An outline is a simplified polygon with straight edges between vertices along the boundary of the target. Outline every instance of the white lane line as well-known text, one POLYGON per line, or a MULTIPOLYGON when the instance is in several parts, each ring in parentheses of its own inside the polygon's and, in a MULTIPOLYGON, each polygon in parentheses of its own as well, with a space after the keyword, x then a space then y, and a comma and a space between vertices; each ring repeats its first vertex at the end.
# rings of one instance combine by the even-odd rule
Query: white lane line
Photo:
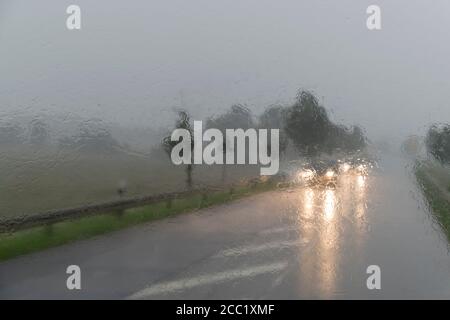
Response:
POLYGON ((242 255, 250 253, 255 253, 267 250, 276 249, 283 249, 292 247, 306 244, 308 241, 306 240, 296 239, 294 240, 275 241, 257 245, 250 245, 237 247, 224 250, 215 255, 214 258, 219 258, 242 255))
POLYGON ((202 275, 195 277, 177 280, 166 282, 150 286, 129 296, 128 299, 144 299, 155 295, 190 289, 195 287, 213 284, 222 282, 235 280, 244 278, 248 278, 268 273, 273 273, 283 271, 288 265, 288 261, 262 265, 258 265, 243 269, 235 269, 212 274, 202 275))
POLYGON ((267 229, 260 232, 260 234, 266 234, 264 235, 270 234, 283 233, 291 231, 299 231, 299 226, 297 226, 293 225, 295 226, 290 226, 278 227, 267 229))

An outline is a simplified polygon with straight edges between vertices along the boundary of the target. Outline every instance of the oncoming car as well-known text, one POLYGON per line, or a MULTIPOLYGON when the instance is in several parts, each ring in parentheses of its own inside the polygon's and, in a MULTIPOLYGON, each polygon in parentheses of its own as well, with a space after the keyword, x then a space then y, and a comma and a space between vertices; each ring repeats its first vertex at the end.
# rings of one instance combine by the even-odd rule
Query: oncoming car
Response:
POLYGON ((295 180, 300 183, 313 184, 318 184, 328 186, 335 186, 340 175, 349 174, 355 174, 365 176, 373 166, 372 161, 365 159, 357 158, 355 159, 317 161, 313 161, 302 165, 300 170, 297 170, 295 180))

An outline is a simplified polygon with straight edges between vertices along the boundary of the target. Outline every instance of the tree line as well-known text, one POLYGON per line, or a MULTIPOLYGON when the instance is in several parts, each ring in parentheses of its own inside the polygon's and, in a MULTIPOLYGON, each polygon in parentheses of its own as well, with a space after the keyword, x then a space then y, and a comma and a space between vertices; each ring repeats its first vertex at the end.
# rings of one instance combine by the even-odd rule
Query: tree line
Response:
MULTIPOLYGON (((316 96, 311 91, 301 90, 292 105, 274 105, 267 107, 263 113, 256 118, 249 108, 241 104, 234 104, 222 114, 208 118, 205 127, 218 129, 225 135, 225 129, 279 129, 280 138, 279 145, 282 156, 290 145, 299 156, 314 157, 324 153, 330 154, 334 152, 356 152, 365 148, 368 143, 363 130, 357 126, 346 126, 334 123, 330 118, 326 109, 319 102, 316 96)), ((187 129, 192 134, 192 126, 190 114, 185 110, 179 110, 174 129, 179 128, 187 129)), ((162 146, 170 157, 172 148, 180 141, 171 141, 170 134, 162 140, 162 146)), ((192 185, 192 165, 187 165, 186 170, 188 187, 192 185)), ((233 142, 224 140, 222 150, 225 151, 233 142)), ((226 166, 222 165, 222 178, 224 181, 226 173, 226 166)))
POLYGON ((428 153, 433 157, 439 161, 444 164, 450 164, 450 124, 433 124, 428 130, 425 140, 425 145, 428 153))
POLYGON ((79 151, 103 153, 108 152, 112 152, 121 147, 118 141, 114 138, 109 130, 98 121, 91 120, 81 124, 78 128, 78 132, 70 136, 63 136, 52 142, 51 130, 48 124, 44 121, 40 119, 32 119, 29 123, 22 126, 16 123, 6 122, 0 124, 0 146, 11 146, 27 144, 40 147, 47 146, 55 142, 58 147, 62 149, 71 149, 79 151))

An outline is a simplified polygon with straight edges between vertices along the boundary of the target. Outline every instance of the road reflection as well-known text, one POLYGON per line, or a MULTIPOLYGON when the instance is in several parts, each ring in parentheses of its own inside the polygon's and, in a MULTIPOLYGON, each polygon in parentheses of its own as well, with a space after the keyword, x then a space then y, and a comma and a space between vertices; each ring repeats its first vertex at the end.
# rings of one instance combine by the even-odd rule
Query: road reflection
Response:
POLYGON ((323 209, 324 213, 325 222, 327 222, 327 223, 332 221, 335 214, 336 208, 335 190, 329 189, 328 189, 323 193, 325 193, 323 209))
POLYGON ((303 191, 303 205, 304 203, 303 210, 303 215, 307 218, 311 218, 313 213, 314 204, 315 198, 315 194, 313 189, 309 188, 305 188, 303 191))
POLYGON ((338 294, 339 282, 343 270, 340 270, 340 259, 342 255, 342 251, 351 248, 356 256, 363 250, 367 220, 366 214, 367 202, 367 187, 368 177, 349 172, 339 176, 335 185, 331 187, 316 185, 303 188, 299 190, 298 217, 298 225, 300 236, 310 244, 309 249, 302 248, 299 253, 300 272, 299 283, 303 292, 307 292, 309 296, 325 298, 330 298, 338 294), (311 279, 315 285, 309 288, 304 287, 306 283, 311 283, 311 279))

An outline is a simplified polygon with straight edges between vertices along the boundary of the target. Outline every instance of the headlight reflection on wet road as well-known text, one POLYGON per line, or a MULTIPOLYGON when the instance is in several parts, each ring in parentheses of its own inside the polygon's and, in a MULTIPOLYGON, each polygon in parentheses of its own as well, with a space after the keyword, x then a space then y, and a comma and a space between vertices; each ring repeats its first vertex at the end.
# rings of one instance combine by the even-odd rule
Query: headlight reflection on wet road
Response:
POLYGON ((314 210, 315 194, 314 190, 310 188, 305 188, 303 191, 303 207, 304 211, 303 213, 306 219, 307 218, 311 218, 314 210))
POLYGON ((326 222, 330 222, 333 218, 335 214, 336 207, 335 190, 329 189, 325 191, 324 203, 323 208, 325 220, 326 222))
POLYGON ((335 186, 329 187, 318 185, 301 188, 299 194, 299 234, 310 243, 318 243, 317 250, 313 252, 303 251, 299 252, 300 264, 300 277, 310 278, 312 273, 320 291, 311 294, 325 297, 332 297, 336 292, 340 280, 338 275, 342 273, 340 262, 344 249, 350 246, 357 256, 357 251, 363 250, 365 236, 366 214, 366 193, 368 176, 357 172, 349 171, 349 172, 337 175, 337 182, 335 186))
POLYGON ((366 177, 361 175, 358 175, 357 178, 357 186, 360 188, 364 187, 365 183, 365 181, 366 177))

